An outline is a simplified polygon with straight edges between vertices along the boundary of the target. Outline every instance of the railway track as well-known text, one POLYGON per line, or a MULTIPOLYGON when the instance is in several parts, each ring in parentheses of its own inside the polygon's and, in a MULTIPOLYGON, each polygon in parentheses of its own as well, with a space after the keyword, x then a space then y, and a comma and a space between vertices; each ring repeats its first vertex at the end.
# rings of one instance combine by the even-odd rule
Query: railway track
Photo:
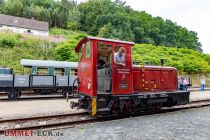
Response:
MULTIPOLYGON (((7 98, 9 97, 5 96, 5 97, 0 96, 0 102, 17 101, 21 101, 32 100, 51 100, 60 99, 64 99, 66 98, 61 95, 37 95, 35 96, 31 95, 27 96, 25 95, 23 96, 22 96, 19 98, 15 100, 11 100, 7 98)), ((75 96, 71 96, 70 94, 69 99, 73 99, 78 97, 75 96)))
MULTIPOLYGON (((24 96, 31 96, 42 95, 46 95, 42 93, 35 93, 30 91, 26 91, 21 94, 24 96)), ((8 93, 6 92, 0 92, 0 98, 2 96, 3 97, 7 97, 8 93)), ((56 93, 51 93, 49 94, 48 92, 48 95, 61 95, 61 92, 56 92, 58 93, 54 92, 56 93)))
POLYGON ((75 124, 84 123, 90 122, 96 119, 88 114, 87 112, 83 112, 79 113, 69 114, 56 115, 46 116, 34 117, 24 118, 12 119, 0 120, 0 134, 4 133, 5 130, 30 130, 35 129, 52 128, 63 126, 71 125, 75 124))
MULTIPOLYGON (((86 112, 80 112, 82 113, 66 114, 56 115, 46 116, 34 117, 26 118, 10 119, 0 120, 0 134, 3 134, 5 130, 28 130, 41 129, 54 128, 52 129, 58 128, 67 127, 78 124, 85 123, 100 121, 105 121, 117 119, 122 118, 126 118, 124 117, 107 117, 99 118, 93 117, 86 112)), ((158 112, 154 112, 139 114, 141 115, 145 115, 158 114, 170 112, 187 109, 204 107, 206 106, 210 106, 210 100, 204 100, 206 101, 202 101, 192 102, 188 104, 179 106, 176 106, 168 108, 163 108, 158 112)))
MULTIPOLYGON (((61 94, 62 93, 54 93, 47 95, 43 95, 31 92, 27 92, 29 93, 24 93, 21 97, 15 100, 16 101, 32 100, 44 100, 48 99, 46 100, 63 99, 61 98, 65 99, 64 98, 61 94)), ((4 92, 0 92, 0 102, 3 101, 14 101, 9 99, 8 100, 7 93, 4 92)), ((199 91, 201 90, 198 88, 193 88, 189 89, 190 92, 194 92, 199 91)), ((78 98, 74 96, 73 96, 69 96, 69 98, 78 98)), ((210 88, 206 88, 206 91, 210 91, 210 88)))
POLYGON ((9 97, 0 97, 0 102, 4 101, 8 102, 6 101, 18 101, 33 100, 50 100, 59 99, 63 99, 65 98, 61 95, 46 95, 48 96, 44 95, 38 95, 34 96, 30 95, 31 96, 22 96, 19 98, 15 100, 11 100, 7 98, 9 97))

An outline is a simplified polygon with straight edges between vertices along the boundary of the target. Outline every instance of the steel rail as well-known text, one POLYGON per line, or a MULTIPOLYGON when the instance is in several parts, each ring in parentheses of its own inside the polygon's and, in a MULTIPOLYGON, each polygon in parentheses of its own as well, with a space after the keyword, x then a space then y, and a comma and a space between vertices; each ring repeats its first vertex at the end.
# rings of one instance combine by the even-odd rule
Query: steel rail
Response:
MULTIPOLYGON (((44 95, 38 95, 36 96, 23 96, 15 100, 8 99, 7 97, 5 98, 0 97, 0 102, 16 101, 23 101, 38 100, 53 100, 60 99, 64 99, 66 98, 61 95, 46 95, 48 96, 44 95)), ((73 96, 69 96, 70 99, 75 99, 77 98, 73 96)))
POLYGON ((0 120, 0 134, 4 133, 5 130, 14 130, 33 129, 39 129, 51 127, 62 126, 75 124, 88 122, 93 120, 97 118, 95 118, 91 116, 86 112, 79 112, 81 113, 67 114, 52 115, 46 116, 30 117, 26 118, 8 119, 0 120), (54 121, 54 123, 47 123, 47 121, 54 121), (63 120, 71 120, 69 121, 61 121, 63 120), (2 128, 5 126, 6 126, 6 128, 2 128), (13 126, 15 127, 10 127, 13 126))
POLYGON ((40 96, 24 96, 19 98, 15 100, 10 99, 6 98, 0 98, 0 102, 17 101, 21 101, 36 100, 48 100, 61 99, 65 99, 62 95, 58 95, 48 96, 42 96, 38 95, 40 96))

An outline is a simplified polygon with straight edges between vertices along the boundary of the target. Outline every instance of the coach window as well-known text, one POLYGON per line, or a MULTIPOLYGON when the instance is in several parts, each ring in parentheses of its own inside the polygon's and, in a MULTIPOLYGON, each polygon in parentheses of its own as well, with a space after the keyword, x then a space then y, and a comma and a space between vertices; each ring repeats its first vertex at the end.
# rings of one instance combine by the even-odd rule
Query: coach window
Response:
POLYGON ((77 69, 71 69, 70 75, 75 76, 77 75, 77 69))
POLYGON ((37 74, 40 75, 48 75, 48 68, 38 68, 37 70, 37 74))
POLYGON ((90 58, 91 54, 91 42, 89 41, 90 42, 86 42, 85 47, 85 55, 87 59, 90 58))
POLYGON ((62 75, 63 77, 64 74, 64 70, 65 72, 64 68, 55 68, 54 75, 62 75))

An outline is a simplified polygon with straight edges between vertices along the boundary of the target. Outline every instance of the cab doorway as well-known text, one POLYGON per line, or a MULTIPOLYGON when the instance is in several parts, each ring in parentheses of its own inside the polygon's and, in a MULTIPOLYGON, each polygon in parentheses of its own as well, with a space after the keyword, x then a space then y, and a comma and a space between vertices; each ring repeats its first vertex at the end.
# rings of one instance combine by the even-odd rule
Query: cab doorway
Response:
POLYGON ((111 94, 111 90, 112 72, 112 46, 111 44, 101 43, 103 42, 98 42, 97 45, 97 51, 98 49, 97 56, 98 56, 97 59, 98 64, 97 67, 97 88, 98 94, 111 94))

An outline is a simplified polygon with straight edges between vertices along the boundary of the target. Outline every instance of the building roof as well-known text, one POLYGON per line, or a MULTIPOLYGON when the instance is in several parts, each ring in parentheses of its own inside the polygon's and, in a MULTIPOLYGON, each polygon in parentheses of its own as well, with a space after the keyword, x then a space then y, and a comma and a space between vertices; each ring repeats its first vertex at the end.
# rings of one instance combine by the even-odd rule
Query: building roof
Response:
POLYGON ((62 68, 73 68, 77 69, 78 65, 78 62, 74 62, 60 61, 44 60, 34 60, 26 59, 22 59, 20 63, 21 63, 22 66, 26 67, 30 67, 34 66, 39 67, 47 67, 62 68))
POLYGON ((12 16, 8 15, 0 14, 0 24, 4 25, 17 27, 31 29, 43 31, 47 31, 49 30, 49 26, 48 22, 36 21, 38 20, 31 19, 27 19, 25 18, 12 16))

